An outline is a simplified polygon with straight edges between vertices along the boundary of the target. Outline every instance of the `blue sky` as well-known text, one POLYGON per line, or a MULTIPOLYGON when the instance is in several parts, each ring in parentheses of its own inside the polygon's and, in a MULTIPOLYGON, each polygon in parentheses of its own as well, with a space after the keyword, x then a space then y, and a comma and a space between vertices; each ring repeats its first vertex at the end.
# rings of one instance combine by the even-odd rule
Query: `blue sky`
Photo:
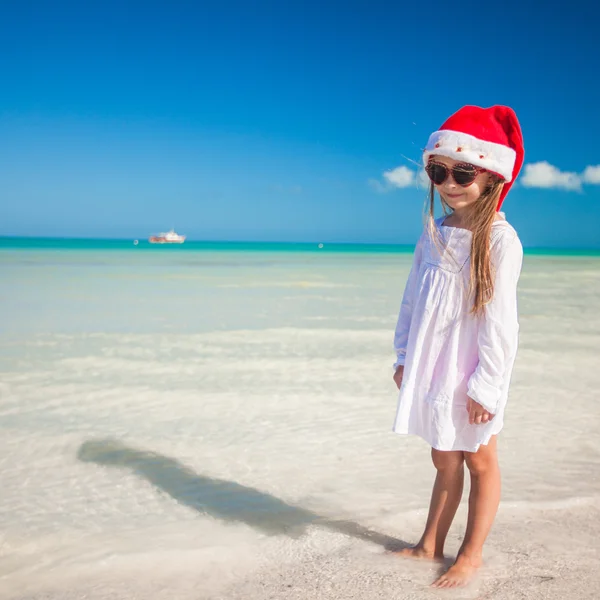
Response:
POLYGON ((526 147, 526 175, 508 196, 503 209, 527 246, 600 247, 600 141, 597 27, 600 10, 591 0, 554 9, 542 2, 469 3, 348 1, 254 2, 22 2, 2 3, 0 38, 0 235, 29 235, 142 238, 172 226, 195 239, 414 243, 420 230, 425 190, 415 185, 404 169, 413 169, 430 133, 463 104, 513 106, 522 122, 526 147))

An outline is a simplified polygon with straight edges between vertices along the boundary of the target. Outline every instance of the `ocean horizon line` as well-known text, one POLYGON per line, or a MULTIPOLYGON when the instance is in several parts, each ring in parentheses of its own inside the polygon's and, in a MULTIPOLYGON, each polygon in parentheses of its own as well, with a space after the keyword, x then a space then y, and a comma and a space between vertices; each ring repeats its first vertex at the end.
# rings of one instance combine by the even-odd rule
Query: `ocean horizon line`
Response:
MULTIPOLYGON (((138 250, 146 248, 182 251, 190 250, 253 251, 277 251, 348 252, 352 251, 382 253, 412 253, 416 243, 315 241, 227 240, 187 239, 181 244, 154 244, 145 239, 127 238, 56 236, 34 236, 0 235, 0 249, 10 249, 103 250, 138 250)), ((524 245, 524 253, 532 255, 559 256, 600 256, 600 247, 566 247, 528 246, 524 245)))

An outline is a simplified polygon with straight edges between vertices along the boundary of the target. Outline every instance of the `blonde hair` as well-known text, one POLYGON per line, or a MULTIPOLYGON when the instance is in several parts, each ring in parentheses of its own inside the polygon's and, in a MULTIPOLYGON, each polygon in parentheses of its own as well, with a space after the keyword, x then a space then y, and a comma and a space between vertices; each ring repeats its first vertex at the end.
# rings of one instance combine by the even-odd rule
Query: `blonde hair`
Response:
MULTIPOLYGON (((495 220, 499 199, 505 181, 494 174, 490 174, 490 180, 487 186, 466 216, 464 226, 472 232, 470 255, 470 277, 468 293, 469 298, 473 298, 473 304, 470 312, 475 315, 483 314, 485 305, 492 300, 494 292, 494 281, 490 256, 490 246, 492 225, 495 220)), ((440 251, 443 244, 439 230, 436 226, 434 220, 435 188, 434 184, 430 183, 428 198, 427 223, 430 236, 440 251)), ((453 211, 440 195, 440 199, 445 217, 453 211)))

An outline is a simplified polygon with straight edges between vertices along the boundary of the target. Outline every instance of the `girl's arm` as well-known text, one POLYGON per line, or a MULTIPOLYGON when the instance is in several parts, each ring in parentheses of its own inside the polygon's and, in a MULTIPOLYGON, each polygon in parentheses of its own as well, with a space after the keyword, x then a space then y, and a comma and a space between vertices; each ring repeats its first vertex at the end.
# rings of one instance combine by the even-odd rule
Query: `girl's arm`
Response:
POLYGON ((499 403, 504 386, 507 370, 512 364, 516 355, 518 342, 517 284, 521 270, 523 258, 523 249, 519 239, 515 233, 511 236, 503 236, 492 255, 493 264, 495 268, 495 283, 493 300, 485 306, 484 315, 480 323, 478 337, 478 347, 479 363, 468 383, 468 396, 492 414, 496 414, 499 408, 499 403))
POLYGON ((396 360, 392 368, 396 370, 400 365, 404 365, 412 314, 412 309, 416 286, 422 258, 422 249, 424 234, 423 234, 416 245, 411 270, 406 284, 400 309, 394 337, 394 347, 396 355, 396 360))

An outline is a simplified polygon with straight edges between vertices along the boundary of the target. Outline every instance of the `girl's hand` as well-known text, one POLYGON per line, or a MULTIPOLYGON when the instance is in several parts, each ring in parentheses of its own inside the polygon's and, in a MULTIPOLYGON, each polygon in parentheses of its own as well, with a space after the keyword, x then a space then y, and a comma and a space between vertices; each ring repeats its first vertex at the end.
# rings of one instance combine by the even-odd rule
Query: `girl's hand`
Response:
POLYGON ((393 376, 394 381, 396 384, 398 389, 400 389, 402 382, 403 377, 404 367, 405 366, 401 365, 397 367, 396 371, 393 376))
POLYGON ((496 416, 485 409, 478 403, 474 400, 469 397, 467 397, 466 409, 469 414, 469 424, 477 424, 486 423, 492 420, 496 416))

